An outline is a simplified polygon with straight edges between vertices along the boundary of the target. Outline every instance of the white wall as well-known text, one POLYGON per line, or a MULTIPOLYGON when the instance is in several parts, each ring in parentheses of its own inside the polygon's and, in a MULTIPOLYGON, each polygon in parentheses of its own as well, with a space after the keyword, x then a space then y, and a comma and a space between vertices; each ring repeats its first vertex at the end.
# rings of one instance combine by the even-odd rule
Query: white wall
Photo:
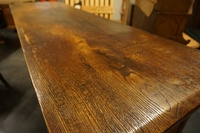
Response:
POLYGON ((113 20, 121 20, 121 8, 122 0, 114 0, 114 9, 113 20))

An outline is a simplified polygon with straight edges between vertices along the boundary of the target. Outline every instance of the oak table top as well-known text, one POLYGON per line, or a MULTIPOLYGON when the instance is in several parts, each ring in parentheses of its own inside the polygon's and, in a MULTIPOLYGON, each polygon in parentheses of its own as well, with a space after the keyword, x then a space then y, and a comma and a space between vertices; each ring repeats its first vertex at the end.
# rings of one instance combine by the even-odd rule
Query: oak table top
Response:
POLYGON ((73 132, 87 133, 100 132, 128 132, 141 132, 145 133, 150 132, 156 133, 165 131, 192 111, 199 107, 200 103, 200 52, 180 44, 157 36, 141 30, 114 22, 70 7, 64 4, 54 2, 50 3, 46 2, 36 3, 17 4, 11 5, 11 9, 20 39, 25 58, 43 115, 49 131, 53 133, 66 132, 72 133, 73 132))

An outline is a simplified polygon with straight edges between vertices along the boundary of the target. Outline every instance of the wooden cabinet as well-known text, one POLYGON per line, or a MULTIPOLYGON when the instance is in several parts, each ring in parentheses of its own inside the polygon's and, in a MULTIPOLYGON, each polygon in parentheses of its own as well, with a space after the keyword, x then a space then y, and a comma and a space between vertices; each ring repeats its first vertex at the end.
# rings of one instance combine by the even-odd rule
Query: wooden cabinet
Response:
POLYGON ((137 5, 135 6, 133 22, 133 26, 150 32, 161 36, 184 44, 187 44, 187 41, 184 40, 182 36, 182 32, 183 32, 186 25, 187 25, 188 21, 191 16, 192 15, 188 14, 188 11, 192 3, 192 0, 158 0, 154 7, 154 8, 150 16, 146 16, 143 12, 137 5))

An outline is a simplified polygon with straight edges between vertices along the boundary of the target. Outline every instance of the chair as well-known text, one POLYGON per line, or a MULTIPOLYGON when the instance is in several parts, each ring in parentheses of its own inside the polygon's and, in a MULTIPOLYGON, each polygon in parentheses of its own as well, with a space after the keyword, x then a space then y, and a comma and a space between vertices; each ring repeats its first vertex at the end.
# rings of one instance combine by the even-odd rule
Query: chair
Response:
MULTIPOLYGON (((112 20, 114 11, 113 4, 114 6, 113 1, 114 0, 83 0, 81 1, 82 3, 82 10, 84 10, 85 11, 96 15, 99 16, 112 20)), ((65 2, 67 5, 74 6, 74 4, 80 2, 80 0, 65 0, 65 2)))
POLYGON ((7 87, 5 88, 8 88, 9 90, 10 86, 6 80, 4 78, 0 72, 0 78, 1 82, 7 87))

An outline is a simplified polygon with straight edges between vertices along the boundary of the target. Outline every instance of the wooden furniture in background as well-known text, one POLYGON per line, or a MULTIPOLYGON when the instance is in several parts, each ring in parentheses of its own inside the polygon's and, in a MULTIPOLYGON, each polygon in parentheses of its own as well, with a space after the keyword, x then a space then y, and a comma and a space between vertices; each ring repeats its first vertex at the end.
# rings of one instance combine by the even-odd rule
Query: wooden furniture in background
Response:
POLYGON ((188 11, 192 2, 192 0, 158 0, 157 3, 154 8, 153 11, 150 16, 146 16, 142 11, 137 5, 135 6, 133 22, 133 26, 139 28, 153 33, 164 37, 181 43, 185 44, 189 43, 183 39, 182 34, 186 26, 191 15, 187 13, 189 12, 188 11))
POLYGON ((121 11, 122 9, 121 16, 121 23, 124 24, 132 26, 132 23, 134 15, 133 15, 135 4, 134 0, 123 0, 122 3, 121 11))
POLYGON ((56 0, 38 0, 41 2, 47 2, 45 1, 54 2, 58 0, 56 0))
POLYGON ((122 3, 121 11, 122 9, 121 16, 121 23, 124 24, 128 24, 129 22, 128 23, 129 19, 128 21, 129 16, 130 2, 129 0, 123 0, 122 3))
POLYGON ((13 28, 11 29, 15 28, 15 26, 12 15, 10 11, 9 5, 14 3, 25 2, 33 2, 36 0, 0 0, 0 10, 2 10, 4 17, 5 20, 8 28, 13 28))
MULTIPOLYGON (((113 5, 114 6, 113 0, 81 0, 82 3, 82 10, 83 10, 90 13, 95 14, 95 15, 100 16, 105 18, 110 19, 112 20, 114 11, 113 5)), ((76 2, 77 4, 80 0, 65 0, 65 2, 66 4, 71 6, 73 7, 76 2)))
POLYGON ((9 4, 1 4, 0 2, 0 7, 3 13, 4 18, 6 21, 7 27, 9 28, 12 27, 10 28, 15 27, 15 25, 13 19, 11 12, 10 14, 9 4))
POLYGON ((50 133, 67 132, 88 133, 99 132, 137 132, 144 133, 177 132, 181 130, 188 117, 200 104, 200 59, 200 52, 170 40, 166 39, 160 37, 141 30, 104 19, 71 7, 58 2, 37 2, 39 3, 16 4, 11 6, 11 10, 13 15, 26 61, 48 129, 50 133))

